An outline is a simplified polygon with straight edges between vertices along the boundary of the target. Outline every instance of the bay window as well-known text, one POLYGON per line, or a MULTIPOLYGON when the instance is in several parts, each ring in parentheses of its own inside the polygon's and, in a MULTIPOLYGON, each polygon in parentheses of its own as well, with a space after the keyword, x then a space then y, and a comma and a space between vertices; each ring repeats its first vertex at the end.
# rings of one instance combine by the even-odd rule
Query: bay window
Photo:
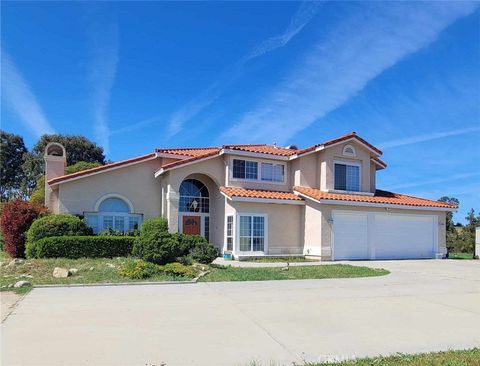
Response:
POLYGON ((340 190, 356 192, 360 191, 360 165, 355 163, 334 163, 334 190, 340 190))

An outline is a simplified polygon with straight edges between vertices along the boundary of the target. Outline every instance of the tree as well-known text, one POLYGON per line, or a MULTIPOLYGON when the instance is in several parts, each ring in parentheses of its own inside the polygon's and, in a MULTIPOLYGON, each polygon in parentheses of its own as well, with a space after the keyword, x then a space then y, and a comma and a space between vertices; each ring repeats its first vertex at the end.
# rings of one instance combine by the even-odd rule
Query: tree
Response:
POLYGON ((0 193, 2 202, 14 196, 20 195, 21 191, 21 182, 23 181, 24 175, 21 167, 24 162, 24 154, 28 152, 22 137, 17 135, 11 134, 0 129, 0 184, 0 193))
POLYGON ((43 157, 45 148, 49 142, 57 142, 61 144, 65 147, 67 156, 67 165, 72 166, 79 162, 94 163, 100 165, 105 164, 105 157, 103 153, 103 149, 85 137, 78 135, 65 135, 53 134, 51 135, 43 135, 34 146, 31 152, 25 155, 22 167, 24 178, 21 185, 21 189, 25 196, 29 196, 35 192, 36 196, 35 200, 40 201, 44 194, 39 193, 43 188, 44 181, 40 182, 44 173, 44 166, 43 157))

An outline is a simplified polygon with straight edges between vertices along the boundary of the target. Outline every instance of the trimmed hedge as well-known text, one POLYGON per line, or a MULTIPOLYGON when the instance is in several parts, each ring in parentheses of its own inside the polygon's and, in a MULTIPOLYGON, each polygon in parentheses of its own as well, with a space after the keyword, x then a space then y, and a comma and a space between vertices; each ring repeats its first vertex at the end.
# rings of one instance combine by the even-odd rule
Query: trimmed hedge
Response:
POLYGON ((153 218, 145 220, 142 224, 140 230, 140 235, 145 235, 154 232, 162 232, 167 233, 168 231, 168 220, 162 217, 155 217, 157 218, 153 218))
POLYGON ((65 214, 56 214, 42 217, 34 221, 27 232, 27 242, 35 242, 45 237, 68 236, 81 236, 92 235, 93 233, 92 229, 88 226, 85 221, 76 216, 65 214))
POLYGON ((135 237, 121 236, 59 236, 55 237, 47 237, 34 242, 27 243, 26 255, 30 258, 65 258, 76 259, 86 257, 86 258, 107 257, 121 257, 130 255, 135 241, 135 237))

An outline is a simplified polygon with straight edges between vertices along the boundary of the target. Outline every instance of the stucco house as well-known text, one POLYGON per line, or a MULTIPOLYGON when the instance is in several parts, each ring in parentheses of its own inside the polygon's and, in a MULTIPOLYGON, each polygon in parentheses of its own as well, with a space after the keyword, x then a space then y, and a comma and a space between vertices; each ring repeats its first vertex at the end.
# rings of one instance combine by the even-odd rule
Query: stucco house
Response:
POLYGON ((440 202, 379 190, 376 186, 376 174, 388 166, 380 159, 381 151, 354 133, 302 149, 269 145, 227 145, 219 147, 158 149, 145 155, 65 176, 66 154, 64 147, 53 142, 47 146, 44 157, 46 165, 46 204, 52 212, 84 215, 96 233, 106 228, 125 230, 136 228, 147 218, 161 216, 168 218, 170 231, 204 235, 222 252, 229 251, 237 258, 258 255, 303 255, 319 256, 323 260, 434 258, 443 257, 446 252, 445 213, 457 208, 440 202))

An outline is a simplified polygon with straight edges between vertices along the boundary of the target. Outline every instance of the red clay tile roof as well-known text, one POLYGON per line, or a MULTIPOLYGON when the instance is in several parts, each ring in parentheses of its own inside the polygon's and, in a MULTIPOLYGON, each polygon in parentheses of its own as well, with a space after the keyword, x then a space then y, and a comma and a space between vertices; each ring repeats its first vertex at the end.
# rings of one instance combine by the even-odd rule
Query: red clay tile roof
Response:
POLYGON ((426 207, 444 208, 451 209, 456 209, 457 207, 445 203, 396 193, 380 190, 376 190, 374 196, 369 196, 350 194, 341 194, 324 192, 318 189, 303 187, 299 186, 295 186, 294 191, 316 200, 334 200, 358 202, 387 204, 426 207))
POLYGON ((382 166, 386 168, 387 166, 387 164, 383 161, 380 159, 376 157, 373 157, 370 159, 382 166))
POLYGON ((290 200, 301 201, 304 200, 291 192, 285 192, 262 190, 249 189, 234 187, 220 187, 220 191, 230 198, 234 197, 251 198, 267 199, 290 200))
POLYGON ((357 135, 356 132, 352 132, 334 139, 328 140, 322 143, 317 144, 298 151, 299 156, 300 155, 314 150, 318 147, 321 146, 329 146, 349 139, 354 138, 356 139, 370 148, 380 155, 384 154, 383 153, 383 152, 357 135))
POLYGON ((65 175, 50 179, 47 183, 51 185, 67 180, 78 177, 88 175, 94 173, 99 172, 120 166, 145 160, 156 157, 156 153, 150 153, 148 154, 129 159, 125 160, 104 165, 97 167, 66 175, 65 175))
POLYGON ((217 155, 220 151, 219 147, 218 149, 213 149, 203 154, 194 156, 189 158, 179 160, 166 164, 161 167, 161 170, 167 170, 172 168, 176 166, 182 165, 209 157, 217 155))
POLYGON ((236 150, 248 152, 266 154, 280 156, 291 156, 297 154, 299 150, 282 147, 271 145, 262 144, 260 145, 224 145, 223 148, 226 149, 236 150))
POLYGON ((206 147, 202 148, 166 148, 156 149, 156 152, 191 157, 200 156, 210 153, 214 151, 219 151, 219 147, 206 147))

